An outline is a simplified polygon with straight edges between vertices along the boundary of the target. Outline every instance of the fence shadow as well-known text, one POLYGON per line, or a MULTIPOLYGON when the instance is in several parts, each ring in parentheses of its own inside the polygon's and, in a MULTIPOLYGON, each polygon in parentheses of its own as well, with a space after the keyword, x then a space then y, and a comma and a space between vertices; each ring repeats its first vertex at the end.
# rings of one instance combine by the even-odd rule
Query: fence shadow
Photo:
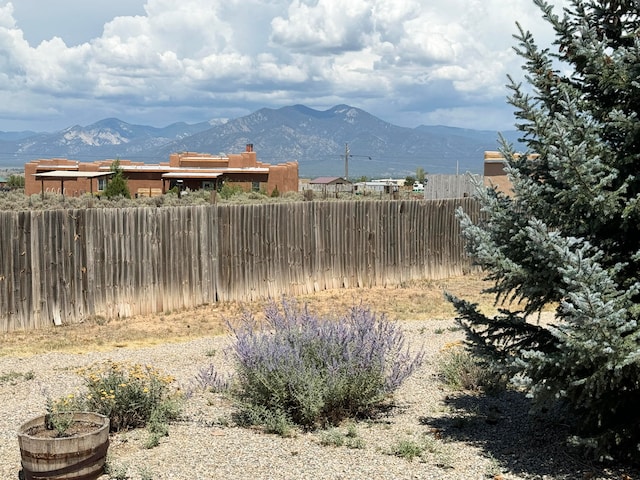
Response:
POLYGON ((522 392, 506 391, 494 396, 470 393, 454 394, 447 397, 446 404, 451 410, 450 414, 436 418, 422 417, 419 422, 435 432, 442 440, 460 441, 475 445, 483 450, 486 456, 495 460, 503 471, 525 478, 543 479, 547 478, 572 480, 581 479, 623 479, 640 478, 640 470, 629 465, 606 465, 591 461, 581 456, 580 452, 568 445, 569 426, 565 423, 561 413, 530 414, 531 402, 522 392))

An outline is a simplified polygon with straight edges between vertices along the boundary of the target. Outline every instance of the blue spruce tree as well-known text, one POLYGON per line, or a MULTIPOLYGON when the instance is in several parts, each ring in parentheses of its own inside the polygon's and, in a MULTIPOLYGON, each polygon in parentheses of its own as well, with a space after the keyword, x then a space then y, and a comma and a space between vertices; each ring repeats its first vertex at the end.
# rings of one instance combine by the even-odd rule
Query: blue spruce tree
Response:
POLYGON ((520 155, 504 142, 501 148, 514 192, 507 195, 491 189, 481 189, 478 194, 485 216, 475 224, 460 211, 468 252, 483 270, 491 286, 487 289, 504 308, 494 318, 483 315, 474 304, 450 296, 473 347, 529 393, 537 405, 560 401, 572 415, 575 441, 600 460, 613 458, 640 459, 640 95, 640 2, 636 0, 572 0, 571 6, 560 13, 543 0, 533 0, 556 34, 551 48, 538 48, 531 34, 518 26, 516 51, 524 61, 525 81, 519 84, 510 77, 508 102, 515 107, 516 124, 528 149, 520 155), (537 322, 537 313, 546 307, 555 308, 555 321, 551 324, 537 322))

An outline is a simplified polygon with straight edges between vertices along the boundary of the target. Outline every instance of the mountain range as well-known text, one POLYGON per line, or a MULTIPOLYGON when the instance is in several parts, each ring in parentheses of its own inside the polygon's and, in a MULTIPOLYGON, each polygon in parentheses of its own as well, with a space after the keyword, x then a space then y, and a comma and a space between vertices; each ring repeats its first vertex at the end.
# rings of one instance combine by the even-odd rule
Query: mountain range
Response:
MULTIPOLYGON (((498 131, 476 130, 452 127, 423 125, 413 128, 396 126, 355 107, 340 104, 324 111, 314 110, 301 104, 277 109, 263 108, 251 114, 222 122, 175 123, 163 128, 130 124, 115 118, 108 118, 84 127, 76 125, 54 133, 32 132, 0 132, 0 168, 21 167, 30 160, 41 158, 67 158, 82 161, 116 158, 152 163, 167 162, 171 153, 185 151, 216 154, 242 152, 248 144, 253 144, 259 160, 268 163, 299 161, 300 177, 344 176, 347 162, 349 177, 406 177, 421 168, 428 173, 482 173, 484 151, 498 149, 498 131), (347 148, 350 156, 345 163, 347 148)), ((517 143, 520 133, 514 130, 500 133, 510 142, 517 143)))

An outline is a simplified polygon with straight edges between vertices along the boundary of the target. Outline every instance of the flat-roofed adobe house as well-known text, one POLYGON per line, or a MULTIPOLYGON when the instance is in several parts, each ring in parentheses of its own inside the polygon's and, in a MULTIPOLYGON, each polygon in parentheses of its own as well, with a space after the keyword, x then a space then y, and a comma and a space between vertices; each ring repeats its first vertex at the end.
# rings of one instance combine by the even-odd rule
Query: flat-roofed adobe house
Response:
MULTIPOLYGON (((184 152, 171 154, 167 163, 149 164, 127 160, 118 160, 124 175, 127 179, 129 190, 132 196, 153 196, 165 193, 176 185, 193 190, 214 189, 226 182, 232 182, 247 191, 254 190, 263 190, 270 194, 276 187, 279 192, 298 191, 298 162, 290 162, 274 165, 259 162, 252 144, 247 144, 245 151, 241 153, 213 155, 204 153, 184 152)), ((113 160, 104 160, 88 163, 65 159, 40 159, 25 163, 25 194, 29 195, 47 192, 61 193, 71 196, 93 193, 98 194, 106 188, 113 160)))

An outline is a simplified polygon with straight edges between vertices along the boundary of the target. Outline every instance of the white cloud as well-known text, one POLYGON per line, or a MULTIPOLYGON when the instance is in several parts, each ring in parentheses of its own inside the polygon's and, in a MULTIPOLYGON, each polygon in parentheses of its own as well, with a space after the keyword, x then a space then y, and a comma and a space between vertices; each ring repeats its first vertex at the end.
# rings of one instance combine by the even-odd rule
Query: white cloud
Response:
POLYGON ((531 0, 298 0, 125 0, 111 0, 111 8, 96 8, 95 18, 87 18, 87 24, 99 24, 82 42, 68 43, 78 24, 73 16, 64 21, 64 6, 76 8, 82 0, 59 0, 59 22, 52 34, 37 43, 29 42, 39 18, 5 0, 0 0, 0 87, 17 99, 0 105, 0 131, 27 127, 28 112, 33 110, 32 128, 59 128, 115 115, 126 121, 159 125, 177 121, 195 122, 217 117, 232 117, 264 106, 275 107, 299 103, 323 109, 342 102, 363 108, 390 121, 412 127, 429 119, 478 122, 477 128, 505 126, 511 119, 504 108, 506 73, 520 73, 520 62, 511 49, 516 20, 540 34, 540 45, 551 40, 531 0), (493 113, 484 119, 476 113, 491 106, 493 113))
POLYGON ((332 0, 318 0, 314 2, 306 2, 302 0, 294 0, 289 7, 286 17, 278 16, 271 21, 272 32, 271 39, 272 43, 296 51, 320 54, 327 54, 352 50, 358 50, 364 47, 366 34, 371 31, 371 18, 372 2, 365 0, 351 0, 347 2, 332 0))

